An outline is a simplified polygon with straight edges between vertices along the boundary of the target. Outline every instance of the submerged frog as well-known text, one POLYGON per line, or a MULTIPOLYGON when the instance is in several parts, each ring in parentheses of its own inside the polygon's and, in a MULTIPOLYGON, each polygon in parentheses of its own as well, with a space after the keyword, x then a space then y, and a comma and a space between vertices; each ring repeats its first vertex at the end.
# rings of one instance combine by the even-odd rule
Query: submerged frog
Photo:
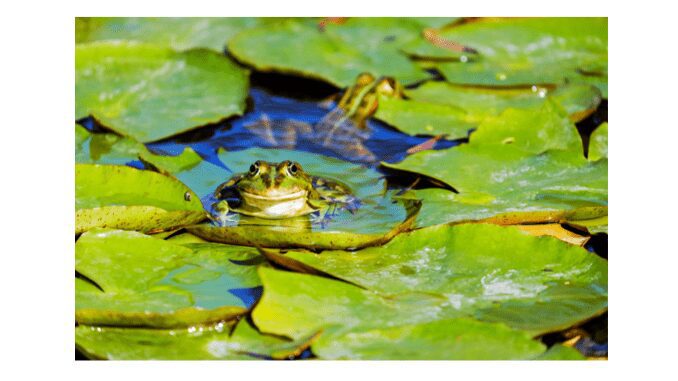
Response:
POLYGON ((216 212, 215 219, 223 223, 226 214, 229 210, 243 215, 268 219, 283 219, 308 215, 322 210, 334 212, 338 206, 352 211, 355 206, 357 200, 347 186, 335 181, 307 174, 299 163, 287 160, 279 163, 272 163, 259 160, 251 165, 247 173, 237 174, 216 188, 214 195, 217 199, 222 200, 214 204, 213 208, 216 212))
POLYGON ((318 144, 340 156, 354 161, 370 163, 375 162, 376 156, 363 144, 370 136, 366 121, 377 111, 379 96, 402 97, 402 90, 399 84, 393 79, 389 77, 376 78, 368 73, 363 73, 358 76, 355 84, 346 90, 334 109, 314 125, 294 120, 271 120, 265 115, 257 122, 246 127, 268 143, 279 148, 294 149, 302 140, 311 144, 318 144))

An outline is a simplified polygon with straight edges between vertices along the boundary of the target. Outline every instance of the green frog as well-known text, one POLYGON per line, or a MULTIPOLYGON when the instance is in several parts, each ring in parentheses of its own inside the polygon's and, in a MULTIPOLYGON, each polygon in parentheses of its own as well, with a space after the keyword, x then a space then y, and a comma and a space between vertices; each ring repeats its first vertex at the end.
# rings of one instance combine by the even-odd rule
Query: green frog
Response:
POLYGON ((387 77, 376 78, 368 73, 362 73, 357 78, 355 84, 347 89, 335 107, 315 125, 293 120, 271 120, 265 115, 257 122, 245 127, 270 144, 279 148, 294 149, 300 140, 305 140, 314 144, 319 144, 341 156, 349 158, 353 161, 372 163, 377 157, 363 144, 370 136, 366 122, 377 110, 379 97, 384 96, 402 98, 402 88, 393 78, 387 77))
POLYGON ((313 213, 331 209, 333 214, 337 207, 345 207, 350 210, 355 207, 356 201, 349 187, 336 181, 307 174, 299 163, 287 160, 279 163, 274 163, 258 160, 251 165, 247 173, 237 174, 216 188, 214 195, 220 201, 212 205, 214 212, 212 217, 223 225, 228 212, 232 211, 247 216, 269 219, 284 219, 308 215, 313 213))

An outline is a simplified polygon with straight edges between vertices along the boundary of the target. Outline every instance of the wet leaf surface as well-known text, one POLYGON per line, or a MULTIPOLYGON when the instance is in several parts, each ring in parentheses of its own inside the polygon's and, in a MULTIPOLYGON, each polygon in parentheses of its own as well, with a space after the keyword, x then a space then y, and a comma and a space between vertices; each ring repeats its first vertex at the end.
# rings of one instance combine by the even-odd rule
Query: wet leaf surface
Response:
POLYGON ((217 122, 230 116, 243 114, 247 94, 248 72, 223 56, 209 50, 191 50, 179 53, 165 47, 124 41, 83 43, 76 46, 76 120, 90 115, 105 126, 123 135, 130 136, 141 142, 148 142, 167 137, 208 124, 217 122))
POLYGON ((291 20, 279 24, 250 29, 237 34, 228 44, 229 51, 240 61, 252 66, 260 71, 273 71, 300 75, 327 81, 339 87, 350 86, 361 72, 369 72, 375 76, 392 76, 404 84, 410 84, 428 78, 428 74, 420 69, 398 50, 403 38, 415 38, 422 25, 413 21, 382 18, 351 19, 340 25, 328 24, 323 32, 310 20, 291 20))
POLYGON ((258 25, 267 19, 245 18, 213 18, 207 17, 185 18, 171 18, 113 17, 111 18, 76 18, 76 28, 79 28, 76 37, 76 43, 89 42, 105 40, 130 40, 166 46, 176 50, 186 50, 194 48, 207 48, 220 52, 224 50, 227 41, 241 30, 258 25))
MULTIPOLYGON (((389 297, 413 293, 440 297, 438 317, 466 315, 489 321, 498 321, 536 334, 561 329, 604 311, 607 305, 607 262, 581 248, 570 245, 550 237, 531 237, 514 228, 482 224, 464 224, 455 226, 441 225, 402 234, 380 247, 368 248, 354 252, 338 251, 324 251, 318 254, 304 251, 293 251, 268 257, 274 261, 281 257, 299 262, 337 278, 389 297)), ((269 299, 264 298, 261 303, 265 305, 269 299)), ((324 304, 334 303, 329 298, 324 304)))
POLYGON ((297 355, 307 345, 307 340, 292 341, 259 333, 245 321, 240 321, 231 335, 229 326, 222 323, 211 326, 197 326, 188 328, 166 329, 157 329, 81 326, 76 327, 76 346, 92 358, 112 360, 250 360, 265 358, 277 358, 282 359, 297 355))
POLYGON ((312 347, 318 358, 336 360, 342 359, 361 360, 477 360, 529 359, 539 355, 544 351, 543 345, 531 339, 529 335, 523 332, 512 330, 504 325, 485 323, 469 319, 451 319, 419 324, 413 324, 391 328, 377 329, 348 333, 341 335, 323 334, 312 347))
POLYGON ((608 123, 606 122, 600 126, 596 128, 591 135, 589 143, 588 159, 594 161, 602 159, 607 159, 608 151, 608 123))
POLYGON ((91 280, 93 284, 80 278, 76 279, 76 321, 81 324, 90 325, 166 327, 178 327, 229 320, 244 314, 254 301, 244 297, 244 290, 260 287, 255 265, 242 265, 259 256, 256 251, 250 248, 213 244, 192 244, 180 245, 134 232, 115 230, 101 230, 97 229, 82 235, 76 243, 76 272, 91 280))
POLYGON ((559 84, 569 81, 580 81, 583 72, 603 83, 607 83, 607 18, 531 18, 507 19, 484 19, 448 28, 441 32, 442 37, 473 48, 478 51, 478 59, 470 59, 465 62, 441 63, 437 67, 449 82, 459 84, 494 86, 533 85, 544 84, 559 84))
POLYGON ((98 227, 116 228, 130 230, 137 230, 145 232, 166 230, 196 223, 204 219, 206 215, 198 198, 189 188, 173 178, 151 171, 141 170, 125 166, 90 164, 76 164, 76 234, 98 227))

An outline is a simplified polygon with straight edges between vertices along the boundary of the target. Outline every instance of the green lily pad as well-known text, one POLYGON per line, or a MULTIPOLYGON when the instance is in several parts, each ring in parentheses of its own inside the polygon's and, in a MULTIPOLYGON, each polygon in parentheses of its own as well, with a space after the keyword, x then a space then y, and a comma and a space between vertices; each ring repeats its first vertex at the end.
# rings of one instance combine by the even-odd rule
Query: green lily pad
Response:
POLYGON ((313 351, 319 358, 335 360, 473 360, 528 359, 540 355, 544 350, 544 345, 532 339, 527 333, 510 329, 502 324, 492 324, 466 319, 452 319, 397 327, 345 333, 341 335, 321 335, 319 339, 313 346, 313 351))
POLYGON ((602 97, 600 91, 595 87, 583 84, 571 84, 559 86, 553 90, 543 87, 503 88, 462 86, 444 82, 427 82, 417 88, 406 90, 406 94, 411 100, 458 107, 466 112, 468 121, 478 124, 489 116, 497 116, 508 108, 531 109, 541 106, 547 99, 551 99, 560 104, 573 121, 578 121, 586 117, 598 107, 602 97))
POLYGON ((76 347, 91 358, 113 360, 252 360, 262 358, 271 358, 282 359, 297 355, 308 345, 308 340, 293 341, 273 336, 260 334, 245 321, 240 321, 231 335, 228 326, 222 323, 211 326, 201 326, 179 329, 156 329, 80 326, 76 327, 75 332, 76 347))
POLYGON ((384 18, 354 18, 341 25, 328 25, 322 31, 314 20, 289 20, 279 24, 263 26, 243 31, 230 40, 228 46, 229 50, 238 60, 254 67, 260 71, 273 71, 300 75, 327 81, 339 87, 350 86, 361 72, 369 72, 376 76, 392 76, 404 84, 410 84, 426 79, 429 75, 408 59, 406 55, 399 51, 399 46, 418 35, 421 25, 415 21, 384 18))
MULTIPOLYGON (((345 184, 360 201, 358 209, 352 212, 348 210, 335 211, 330 216, 321 211, 321 215, 329 218, 311 221, 309 216, 275 221, 243 217, 236 214, 228 225, 219 227, 209 224, 196 225, 188 228, 191 233, 208 240, 226 243, 267 247, 303 247, 311 249, 336 248, 353 248, 382 243, 408 227, 413 221, 417 210, 417 203, 393 203, 392 192, 386 192, 386 185, 382 175, 373 169, 330 157, 306 152, 276 149, 265 149, 256 148, 240 151, 219 151, 219 160, 233 172, 229 173, 224 172, 209 192, 213 192, 218 184, 226 181, 234 174, 247 172, 250 165, 257 160, 272 162, 288 160, 299 162, 306 173, 318 176, 345 184)), ((207 177, 203 175, 199 181, 205 181, 207 177)), ((191 179, 186 179, 188 185, 192 184, 191 179)), ((181 172, 178 177, 183 179, 181 172)))
POLYGON ((76 320, 79 324, 96 325, 166 327, 177 327, 229 320, 243 314, 254 301, 242 297, 245 289, 260 287, 255 265, 264 261, 252 248, 214 244, 194 244, 180 245, 136 232, 97 229, 83 234, 76 243, 75 271, 94 283, 76 278, 76 320))
POLYGON ((583 149, 581 139, 576 127, 559 107, 558 105, 551 101, 547 101, 538 108, 525 110, 508 108, 499 117, 486 119, 470 137, 470 144, 478 146, 482 145, 489 149, 493 146, 500 146, 509 144, 519 150, 535 154, 539 154, 550 149, 566 150, 580 152, 583 156, 583 149))
POLYGON ((454 106, 385 97, 380 97, 377 111, 374 117, 387 123, 410 135, 436 135, 445 134, 447 139, 459 139, 467 137, 470 130, 476 127, 476 123, 470 122, 466 111, 454 106))
POLYGON ((533 85, 544 84, 560 84, 570 80, 578 80, 582 72, 591 72, 591 68, 595 68, 601 82, 607 82, 607 18, 505 18, 503 19, 485 19, 448 28, 439 33, 441 37, 476 49, 479 53, 477 59, 470 59, 464 62, 441 63, 437 67, 449 82, 460 84, 495 86, 533 85))
POLYGON ((244 112, 248 88, 248 71, 241 68, 224 56, 208 50, 193 50, 177 52, 163 46, 121 41, 76 44, 76 120, 91 115, 103 125, 120 134, 132 137, 138 141, 147 142, 161 139, 208 124, 217 122, 233 115, 240 115, 244 112))
POLYGON ((591 135, 589 141, 589 145, 588 156, 589 160, 596 161, 604 158, 607 159, 608 149, 608 123, 606 122, 596 128, 591 135))
POLYGON ((144 232, 166 230, 196 223, 205 218, 205 212, 197 196, 188 188, 177 180, 159 173, 137 169, 125 166, 90 164, 76 164, 76 234, 98 227, 104 227, 143 231, 144 232))
POLYGON ((124 17, 96 17, 92 18, 76 18, 76 42, 88 42, 104 40, 133 40, 167 46, 176 50, 185 50, 195 48, 208 48, 220 52, 224 50, 227 41, 241 30, 259 25, 265 19, 234 17, 223 18, 201 17, 164 18, 124 17))
POLYGON ((554 238, 530 236, 513 227, 503 227, 487 224, 464 224, 454 226, 440 225, 402 234, 382 246, 368 248, 354 252, 340 251, 324 251, 320 254, 304 251, 290 251, 284 254, 267 253, 268 258, 284 265, 294 261, 321 272, 383 295, 394 296, 413 292, 438 296, 447 301, 442 313, 453 317, 461 314, 483 320, 504 323, 512 327, 538 334, 566 328, 600 313, 607 308, 607 262, 582 248, 568 244, 554 238))
POLYGON ((139 159, 151 164, 161 172, 168 173, 173 173, 190 169, 199 164, 203 159, 188 146, 181 154, 174 156, 157 155, 149 151, 144 144, 138 142, 131 138, 111 133, 92 133, 83 127, 76 124, 75 128, 76 134, 76 163, 105 164, 124 165, 139 159))
POLYGON ((607 159, 590 162, 577 152, 552 150, 535 156, 509 145, 482 145, 468 144, 441 151, 425 151, 410 156, 398 164, 382 164, 383 166, 429 176, 451 185, 458 190, 458 194, 446 190, 430 188, 413 191, 402 196, 422 200, 423 206, 417 218, 417 226, 427 226, 451 222, 479 221, 483 220, 500 224, 558 222, 595 218, 607 215, 607 159))
POLYGON ((333 327, 333 332, 337 334, 345 332, 392 327, 434 320, 446 300, 435 295, 417 294, 407 295, 397 298, 385 298, 371 291, 362 289, 350 284, 317 276, 264 268, 260 268, 259 273, 264 289, 262 297, 252 312, 252 318, 255 324, 262 332, 285 336, 298 340, 316 333, 323 329, 333 327))
POLYGON ((541 355, 536 358, 536 360, 586 360, 585 356, 584 356, 578 351, 576 349, 559 344, 556 344, 541 355))

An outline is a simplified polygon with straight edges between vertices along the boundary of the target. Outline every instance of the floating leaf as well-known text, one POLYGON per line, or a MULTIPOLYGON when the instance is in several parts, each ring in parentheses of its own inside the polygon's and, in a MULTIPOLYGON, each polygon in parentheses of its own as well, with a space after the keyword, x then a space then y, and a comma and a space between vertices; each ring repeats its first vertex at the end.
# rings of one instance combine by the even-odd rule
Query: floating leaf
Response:
POLYGON ((448 28, 440 33, 441 37, 473 48, 478 51, 478 58, 464 62, 442 63, 437 67, 450 83, 491 86, 503 86, 553 84, 560 84, 570 80, 578 80, 582 73, 589 73, 593 67, 602 74, 596 76, 602 82, 607 83, 607 18, 505 18, 503 19, 484 19, 448 28))
POLYGON ((408 134, 415 135, 433 135, 446 134, 448 139, 459 139, 467 137, 470 130, 476 127, 476 123, 469 122, 465 111, 459 108, 447 105, 390 98, 386 97, 380 97, 379 104, 375 117, 391 125, 408 134))
POLYGON ((548 151, 535 157, 508 145, 487 146, 470 144, 440 151, 427 151, 414 154, 397 164, 382 164, 383 166, 429 176, 451 185, 458 190, 458 194, 442 189, 420 189, 403 196, 423 200, 423 206, 417 218, 417 226, 428 226, 447 222, 484 221, 502 224, 560 222, 596 218, 607 214, 607 159, 591 163, 578 153, 559 151, 548 151))
POLYGON ((536 360, 585 360, 586 358, 578 351, 576 349, 559 344, 555 344, 544 353, 536 358, 536 360))
MULTIPOLYGON (((303 247, 311 249, 332 248, 355 248, 384 242, 409 226, 413 221, 417 209, 415 203, 409 211, 400 203, 394 204, 390 193, 385 193, 386 186, 382 175, 373 169, 337 159, 307 152, 276 149, 265 149, 255 148, 241 151, 220 151, 219 158, 232 172, 224 173, 221 179, 209 179, 216 182, 215 187, 237 173, 245 173, 254 161, 280 162, 287 160, 299 162, 306 173, 342 183, 348 187, 359 201, 359 207, 355 211, 343 210, 330 212, 321 210, 320 222, 312 223, 309 216, 275 221, 252 218, 235 215, 232 223, 222 227, 206 224, 189 227, 190 232, 207 240, 235 244, 268 247, 303 247)), ((203 175, 200 180, 205 181, 208 177, 203 175)), ((182 173, 177 176, 183 180, 182 173)), ((192 183, 190 179, 186 179, 188 184, 192 183)))
POLYGON ((122 17, 105 18, 98 17, 94 18, 76 18, 76 42, 88 42, 104 40, 133 40, 167 46, 176 50, 185 50, 193 48, 208 48, 220 52, 224 50, 227 41, 241 30, 258 25, 265 19, 235 17, 231 18, 191 17, 174 18, 122 17))
POLYGON ((76 272, 95 284, 76 278, 76 322, 86 325, 145 326, 152 327, 177 327, 229 320, 243 314, 255 301, 256 288, 260 285, 254 264, 262 263, 262 258, 251 248, 213 244, 194 244, 180 245, 167 241, 150 237, 137 232, 98 229, 83 234, 76 243, 76 272))
POLYGON ((319 358, 337 360, 341 359, 362 360, 487 360, 512 359, 529 359, 539 355, 545 350, 543 344, 533 340, 527 333, 513 330, 502 324, 490 324, 467 319, 453 319, 420 324, 345 333, 341 335, 322 335, 313 346, 313 351, 319 358))
POLYGON ((165 47, 124 41, 82 43, 76 46, 76 119, 91 115, 105 126, 118 133, 132 137, 141 142, 154 141, 221 120, 233 115, 240 115, 244 111, 248 84, 248 72, 223 56, 209 50, 191 50, 179 53, 165 47))
POLYGON ((323 31, 311 20, 289 20, 279 24, 264 26, 243 31, 230 40, 228 46, 229 50, 237 59, 254 67, 260 71, 273 71, 301 75, 327 81, 339 87, 350 86, 361 72, 369 72, 375 76, 392 76, 404 84, 410 84, 428 78, 428 74, 420 69, 397 49, 404 41, 400 41, 411 35, 413 39, 421 26, 417 23, 398 19, 378 18, 360 19, 349 19, 343 25, 327 25, 323 31))
POLYGON ((538 154, 550 149, 568 150, 583 153, 583 149, 580 136, 575 126, 559 108, 558 104, 548 101, 536 109, 507 109, 497 118, 486 119, 470 137, 470 144, 478 146, 482 145, 489 149, 493 146, 499 146, 509 144, 513 147, 529 153, 538 154))
POLYGON ((594 161, 599 160, 603 158, 607 159, 608 149, 608 123, 606 122, 596 128, 591 135, 589 140, 589 144, 588 159, 594 161))
POLYGON ((125 165, 140 159, 151 164, 160 171, 167 173, 171 173, 189 169, 199 164, 203 159, 188 146, 181 154, 174 156, 157 155, 151 152, 142 144, 131 138, 111 133, 92 133, 83 127, 76 124, 76 163, 109 164, 125 165))
POLYGON ((572 84, 559 86, 553 90, 543 87, 504 88, 463 86, 451 84, 446 82, 434 82, 430 81, 414 89, 406 89, 406 95, 413 100, 456 107, 466 112, 466 121, 478 124, 489 116, 497 116, 508 108, 531 109, 540 107, 547 99, 551 99, 563 107, 572 120, 578 121, 586 117, 597 108, 601 101, 601 95, 599 90, 593 86, 581 84, 572 84))
MULTIPOLYGON (((583 249, 549 237, 534 237, 526 235, 515 228, 483 224, 464 224, 453 226, 440 225, 402 234, 382 246, 363 249, 355 252, 339 251, 324 251, 320 254, 304 251, 290 251, 284 254, 267 253, 268 258, 283 264, 296 261, 308 267, 383 295, 395 296, 410 293, 436 295, 446 301, 440 314, 473 316, 481 320, 496 321, 537 334, 563 329, 604 311, 607 305, 607 262, 583 249)), ((317 302, 325 306, 333 301, 317 302)))
POLYGON ((250 360, 261 358, 286 358, 297 355, 308 345, 308 340, 292 341, 259 333, 245 321, 240 321, 231 335, 229 327, 222 323, 212 326, 201 326, 168 330, 164 329, 152 329, 82 326, 76 327, 76 347, 91 358, 113 360, 250 360))
POLYGON ((197 223, 205 218, 205 212, 198 198, 191 190, 175 179, 152 171, 146 171, 124 166, 89 164, 76 164, 76 234, 98 227, 107 227, 147 232, 165 230, 197 223))

